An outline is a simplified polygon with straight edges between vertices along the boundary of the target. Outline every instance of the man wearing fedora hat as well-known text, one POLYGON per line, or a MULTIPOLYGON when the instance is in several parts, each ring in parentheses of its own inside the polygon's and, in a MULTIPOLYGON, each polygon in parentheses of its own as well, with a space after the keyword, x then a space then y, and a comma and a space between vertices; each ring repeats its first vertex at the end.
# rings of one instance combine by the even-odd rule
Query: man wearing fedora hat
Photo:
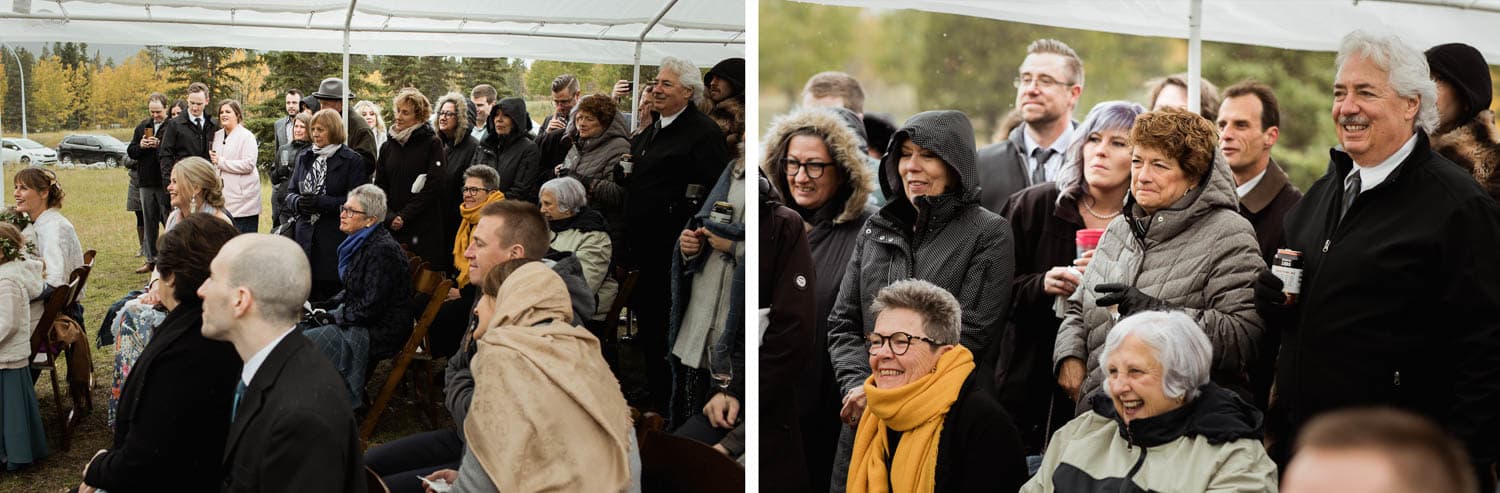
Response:
MULTIPOLYGON (((363 118, 356 113, 350 112, 346 117, 346 131, 347 139, 346 144, 364 159, 368 175, 373 175, 376 159, 375 135, 363 118)), ((346 91, 344 83, 340 78, 327 78, 321 82, 318 91, 311 95, 318 100, 320 109, 330 109, 337 112, 343 112, 343 98, 346 94, 349 100, 355 99, 355 95, 351 92, 346 91)))

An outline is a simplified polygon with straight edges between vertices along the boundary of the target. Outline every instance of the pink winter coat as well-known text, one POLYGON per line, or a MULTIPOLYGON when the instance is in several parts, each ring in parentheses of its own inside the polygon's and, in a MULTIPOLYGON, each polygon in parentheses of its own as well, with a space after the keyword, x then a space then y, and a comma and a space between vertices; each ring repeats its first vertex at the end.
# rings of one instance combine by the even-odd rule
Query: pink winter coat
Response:
POLYGON ((213 149, 218 155, 217 169, 223 181, 223 192, 226 212, 232 217, 243 217, 259 215, 261 211, 260 180, 256 165, 257 157, 257 143, 253 133, 240 124, 226 137, 224 129, 217 130, 213 137, 213 149))

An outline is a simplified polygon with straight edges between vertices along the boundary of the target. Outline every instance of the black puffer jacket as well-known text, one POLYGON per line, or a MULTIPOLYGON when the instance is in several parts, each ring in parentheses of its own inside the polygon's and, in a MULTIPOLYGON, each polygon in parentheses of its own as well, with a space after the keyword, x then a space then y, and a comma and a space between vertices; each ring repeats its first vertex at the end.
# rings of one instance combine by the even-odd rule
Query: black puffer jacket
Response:
POLYGON ((540 154, 536 145, 527 134, 531 128, 531 122, 522 98, 504 98, 495 107, 513 120, 511 133, 504 135, 497 134, 492 117, 485 122, 486 136, 475 152, 473 164, 483 164, 495 168, 500 177, 500 189, 508 200, 523 200, 536 204, 541 181, 540 154))
POLYGON ((831 359, 842 393, 861 385, 871 372, 863 338, 873 329, 874 320, 864 316, 878 291, 896 280, 919 278, 933 283, 951 292, 963 307, 960 343, 980 356, 1003 327, 1009 305, 1014 264, 1012 231, 1006 219, 980 207, 973 131, 967 116, 958 111, 929 111, 913 116, 892 138, 886 158, 882 162, 881 186, 890 201, 863 228, 828 322, 831 359), (950 193, 917 197, 915 205, 908 199, 898 169, 902 146, 908 139, 924 149, 934 150, 948 167, 950 193))

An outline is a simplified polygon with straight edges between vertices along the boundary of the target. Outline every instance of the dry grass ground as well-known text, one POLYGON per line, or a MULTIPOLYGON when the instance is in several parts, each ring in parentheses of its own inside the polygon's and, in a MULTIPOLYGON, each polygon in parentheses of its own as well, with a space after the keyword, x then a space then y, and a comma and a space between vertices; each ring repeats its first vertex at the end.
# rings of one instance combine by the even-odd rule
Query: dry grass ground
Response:
MULTIPOLYGON (((85 309, 85 328, 92 342, 108 306, 130 290, 139 288, 147 279, 147 275, 133 273, 143 260, 136 256, 139 246, 134 228, 134 215, 124 209, 128 177, 125 168, 109 169, 69 169, 57 170, 66 195, 63 213, 74 224, 84 248, 97 250, 98 254, 83 301, 85 309)), ((114 348, 92 348, 94 376, 93 412, 84 417, 74 432, 70 449, 65 451, 58 448, 56 413, 50 379, 44 375, 35 388, 48 432, 49 455, 38 464, 18 472, 5 472, 0 467, 0 492, 59 492, 78 485, 85 462, 98 450, 110 447, 114 432, 106 425, 109 388, 113 375, 114 348)), ((403 387, 384 414, 371 443, 376 444, 432 428, 421 415, 407 388, 403 387)), ((261 232, 270 229, 269 184, 263 180, 261 232)), ((378 390, 374 383, 384 382, 388 364, 378 369, 370 387, 373 391, 378 390)), ((13 176, 21 167, 12 165, 4 168, 7 186, 13 186, 13 176)), ((13 202, 8 188, 5 203, 13 202)))

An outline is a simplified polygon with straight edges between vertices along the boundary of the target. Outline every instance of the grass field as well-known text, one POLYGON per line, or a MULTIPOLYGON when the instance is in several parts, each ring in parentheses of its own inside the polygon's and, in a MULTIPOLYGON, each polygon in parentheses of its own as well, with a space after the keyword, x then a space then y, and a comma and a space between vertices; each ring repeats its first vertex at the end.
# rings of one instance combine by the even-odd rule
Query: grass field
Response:
MULTIPOLYGON (((132 273, 143 261, 136 255, 139 248, 132 213, 124 209, 128 177, 125 168, 108 169, 63 169, 57 171, 66 195, 62 212, 73 223, 85 250, 94 249, 98 254, 83 300, 85 311, 85 329, 92 342, 108 306, 130 290, 139 288, 147 279, 147 275, 132 273)), ((106 424, 109 388, 113 375, 113 348, 92 348, 94 387, 92 413, 84 417, 72 436, 70 450, 60 450, 57 432, 60 428, 53 405, 53 390, 48 377, 43 376, 35 387, 48 433, 49 455, 38 464, 18 472, 6 472, 0 466, 0 492, 51 492, 64 491, 79 484, 84 463, 98 450, 112 446, 113 432, 106 424)), ((404 386, 384 414, 371 445, 430 429, 404 386)), ((261 232, 270 228, 269 185, 263 178, 261 232)), ((11 164, 3 169, 6 177, 5 204, 12 203, 13 176, 21 166, 11 164)), ((387 365, 383 365, 371 380, 371 390, 384 381, 387 365)), ((67 393, 65 380, 61 378, 63 391, 67 393)), ((168 485, 171 478, 161 478, 168 485)))

